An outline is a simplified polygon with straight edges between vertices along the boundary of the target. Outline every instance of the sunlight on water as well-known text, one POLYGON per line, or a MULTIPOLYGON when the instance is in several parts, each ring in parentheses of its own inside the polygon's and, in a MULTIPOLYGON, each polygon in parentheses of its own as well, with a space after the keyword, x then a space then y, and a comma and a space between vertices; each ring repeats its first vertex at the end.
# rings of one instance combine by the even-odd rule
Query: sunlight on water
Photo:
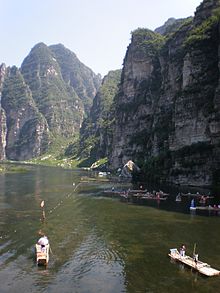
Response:
POLYGON ((87 172, 78 170, 74 171, 42 167, 30 167, 30 171, 22 174, 0 174, 0 268, 1 293, 8 292, 100 292, 200 292, 215 292, 220 285, 220 277, 205 278, 187 268, 171 262, 167 255, 170 248, 179 248, 182 242, 187 246, 187 254, 192 255, 194 243, 197 243, 200 258, 214 267, 220 269, 220 238, 219 231, 220 219, 218 215, 208 214, 201 215, 189 213, 187 200, 183 203, 174 203, 175 194, 171 195, 167 203, 147 203, 140 205, 122 202, 118 199, 105 196, 103 191, 112 186, 111 182, 94 180, 90 181, 87 172), (51 246, 50 260, 47 269, 37 267, 34 260, 34 246, 39 236, 39 229, 48 235, 51 246), (45 203, 46 220, 42 222, 42 216, 40 204, 43 199, 45 203))

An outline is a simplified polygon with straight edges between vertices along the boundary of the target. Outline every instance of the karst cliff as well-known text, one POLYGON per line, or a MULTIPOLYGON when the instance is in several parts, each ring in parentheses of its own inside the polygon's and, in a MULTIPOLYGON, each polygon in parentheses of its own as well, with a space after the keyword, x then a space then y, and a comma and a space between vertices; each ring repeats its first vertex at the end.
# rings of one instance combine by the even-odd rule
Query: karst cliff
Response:
POLYGON ((159 180, 180 184, 203 186, 220 183, 220 0, 204 0, 197 8, 193 17, 177 20, 170 18, 165 24, 154 31, 143 28, 139 28, 133 31, 130 43, 125 54, 122 70, 110 71, 103 80, 90 69, 80 62, 75 54, 60 44, 48 46, 43 43, 36 44, 22 63, 21 68, 0 66, 0 160, 25 160, 42 155, 50 149, 54 142, 60 141, 59 147, 64 148, 63 141, 68 148, 63 153, 71 158, 86 159, 88 164, 102 158, 108 158, 109 168, 113 170, 120 168, 131 159, 141 168, 140 179, 159 180), (79 141, 74 139, 79 134, 79 141))
POLYGON ((85 114, 88 112, 101 82, 101 76, 94 74, 94 72, 79 61, 75 54, 60 44, 51 46, 48 46, 43 43, 39 43, 33 47, 29 54, 24 60, 20 68, 12 67, 6 67, 5 63, 0 66, 0 159, 17 160, 26 160, 43 155, 55 141, 60 141, 60 146, 73 137, 78 134, 81 125, 85 114))
POLYGON ((204 0, 197 9, 193 18, 188 18, 166 35, 161 34, 145 29, 138 29, 132 32, 132 39, 125 56, 121 82, 116 99, 115 127, 113 133, 113 148, 110 158, 110 168, 118 168, 131 159, 137 163, 143 170, 145 178, 157 178, 180 184, 207 185, 219 180, 220 170, 220 45, 220 5, 218 0, 204 0))

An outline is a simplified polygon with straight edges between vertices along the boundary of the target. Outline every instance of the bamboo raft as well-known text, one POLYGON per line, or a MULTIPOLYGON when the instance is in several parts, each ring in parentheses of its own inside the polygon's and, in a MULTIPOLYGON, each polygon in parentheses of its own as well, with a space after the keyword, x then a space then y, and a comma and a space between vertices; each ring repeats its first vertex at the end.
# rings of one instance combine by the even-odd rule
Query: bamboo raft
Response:
POLYGON ((216 211, 220 211, 220 208, 219 207, 207 206, 198 206, 197 205, 196 210, 201 210, 216 211))
POLYGON ((123 193, 125 193, 125 191, 123 192, 124 191, 110 190, 104 190, 103 192, 106 194, 114 196, 112 195, 117 196, 119 196, 123 193))
POLYGON ((104 190, 104 193, 113 194, 121 195, 128 194, 140 194, 140 195, 147 192, 147 190, 129 190, 131 189, 125 190, 120 190, 108 189, 109 190, 104 190))
POLYGON ((211 267, 210 265, 198 260, 196 263, 195 261, 192 257, 188 256, 181 256, 179 252, 175 247, 174 249, 170 249, 170 253, 168 254, 172 260, 178 261, 194 269, 200 273, 206 276, 213 276, 220 275, 220 271, 211 267))
POLYGON ((37 265, 43 265, 47 266, 47 265, 49 261, 49 251, 50 247, 49 244, 45 245, 44 249, 40 244, 36 244, 35 246, 36 252, 36 261, 37 265))
POLYGON ((166 200, 167 200, 167 197, 166 196, 162 196, 148 195, 143 195, 141 198, 141 199, 146 200, 163 200, 161 201, 166 200))
POLYGON ((130 193, 146 193, 147 191, 147 189, 142 189, 132 190, 128 189, 127 192, 130 193))
POLYGON ((168 194, 163 193, 165 194, 156 193, 158 194, 153 194, 149 192, 148 192, 144 194, 135 193, 137 194, 132 194, 131 198, 132 197, 133 198, 147 200, 167 200, 167 196, 166 195, 168 194))
POLYGON ((202 198, 200 197, 205 196, 199 193, 193 193, 187 192, 189 193, 181 193, 181 196, 191 197, 198 198, 202 198))

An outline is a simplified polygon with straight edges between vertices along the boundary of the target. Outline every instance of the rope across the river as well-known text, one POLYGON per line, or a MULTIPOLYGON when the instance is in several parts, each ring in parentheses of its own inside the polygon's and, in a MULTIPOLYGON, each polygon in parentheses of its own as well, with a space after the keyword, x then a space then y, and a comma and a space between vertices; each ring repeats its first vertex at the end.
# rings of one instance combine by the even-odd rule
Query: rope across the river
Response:
MULTIPOLYGON (((73 181, 73 186, 75 186, 74 190, 71 192, 65 195, 64 198, 66 198, 66 199, 70 197, 73 193, 74 192, 76 191, 79 186, 80 186, 81 182, 76 185, 73 181)), ((59 207, 63 204, 63 200, 61 200, 56 206, 49 210, 49 214, 51 214, 59 207)), ((41 201, 42 215, 42 220, 43 222, 46 218, 44 207, 44 200, 41 201)))

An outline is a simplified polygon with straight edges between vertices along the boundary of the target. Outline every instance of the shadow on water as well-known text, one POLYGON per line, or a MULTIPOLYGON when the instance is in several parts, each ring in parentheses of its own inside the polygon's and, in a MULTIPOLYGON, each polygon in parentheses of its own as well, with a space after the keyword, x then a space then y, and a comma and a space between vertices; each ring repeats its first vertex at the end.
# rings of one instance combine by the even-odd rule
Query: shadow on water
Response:
POLYGON ((94 182, 91 184, 84 185, 84 194, 91 194, 91 190, 93 190, 92 195, 98 197, 115 198, 120 199, 124 203, 137 205, 146 206, 171 212, 175 212, 179 213, 206 216, 220 216, 220 211, 208 210, 198 210, 194 211, 190 210, 191 201, 193 198, 196 206, 212 206, 220 204, 220 200, 218 194, 213 194, 211 190, 212 189, 187 186, 182 187, 174 185, 167 185, 155 184, 141 185, 141 190, 140 185, 133 185, 130 183, 121 181, 121 182, 109 181, 109 182, 98 184, 94 182), (111 193, 112 186, 115 190, 126 194, 130 188, 131 189, 140 190, 157 191, 161 190, 164 192, 169 194, 166 200, 152 200, 141 198, 136 198, 131 196, 127 199, 123 197, 120 197, 120 194, 111 193), (211 198, 207 199, 205 203, 200 203, 200 198, 195 195, 198 194, 204 195, 211 196, 211 198), (180 202, 176 201, 176 197, 178 194, 182 194, 180 202), (108 193, 104 192, 107 190, 111 192, 108 193))

